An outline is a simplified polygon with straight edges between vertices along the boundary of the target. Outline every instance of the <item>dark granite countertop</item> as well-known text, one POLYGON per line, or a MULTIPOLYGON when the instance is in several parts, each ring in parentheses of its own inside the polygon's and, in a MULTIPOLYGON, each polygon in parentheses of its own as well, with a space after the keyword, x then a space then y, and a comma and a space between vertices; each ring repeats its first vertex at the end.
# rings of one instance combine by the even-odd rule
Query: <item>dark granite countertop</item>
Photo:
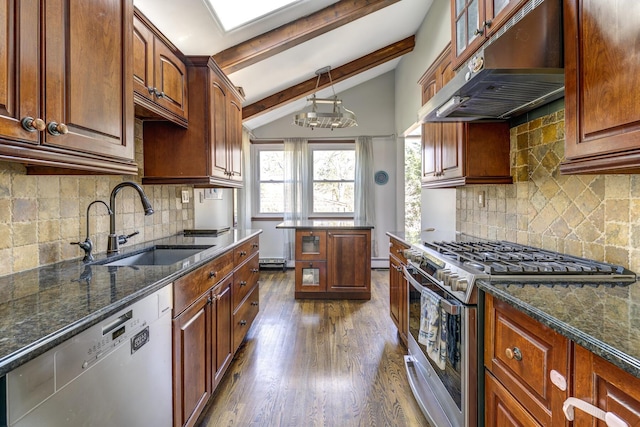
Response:
POLYGON ((113 259, 157 245, 210 247, 176 264, 160 266, 127 266, 115 267, 96 264, 107 259, 105 254, 96 256, 96 262, 86 266, 80 259, 62 262, 0 278, 0 376, 28 361, 138 300, 202 265, 209 260, 259 234, 262 230, 233 230, 218 236, 189 236, 177 235, 140 244, 121 247, 121 254, 108 258, 113 259))
MULTIPOLYGON (((636 283, 628 286, 588 286, 580 287, 575 285, 565 286, 525 286, 493 284, 487 281, 478 281, 478 288, 508 303, 580 345, 635 376, 640 378, 640 284, 636 283)), ((386 234, 410 245, 419 246, 433 235, 429 232, 409 233, 391 231, 386 234)))
POLYGON ((347 220, 336 219, 334 220, 307 220, 285 221, 277 225, 276 228, 283 229, 373 229, 374 226, 363 221, 347 220))

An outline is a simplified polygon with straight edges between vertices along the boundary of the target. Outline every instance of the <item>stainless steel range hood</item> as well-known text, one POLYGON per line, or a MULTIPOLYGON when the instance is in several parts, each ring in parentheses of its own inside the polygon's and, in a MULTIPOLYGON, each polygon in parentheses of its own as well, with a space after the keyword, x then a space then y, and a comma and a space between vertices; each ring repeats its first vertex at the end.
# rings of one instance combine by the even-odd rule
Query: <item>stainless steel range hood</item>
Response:
POLYGON ((418 111, 419 122, 447 122, 505 120, 564 96, 564 88, 562 6, 560 0, 531 0, 494 35, 457 73, 442 89, 418 111))

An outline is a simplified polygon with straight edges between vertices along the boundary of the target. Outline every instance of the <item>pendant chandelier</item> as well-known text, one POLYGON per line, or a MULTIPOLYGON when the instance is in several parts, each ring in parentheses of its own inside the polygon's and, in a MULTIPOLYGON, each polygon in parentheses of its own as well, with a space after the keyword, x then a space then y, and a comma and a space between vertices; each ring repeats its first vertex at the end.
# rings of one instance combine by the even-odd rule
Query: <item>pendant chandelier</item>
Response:
POLYGON ((294 116, 294 124, 303 127, 316 128, 327 128, 332 130, 336 128, 344 128, 357 126, 356 117, 354 113, 342 106, 342 101, 336 96, 331 77, 330 71, 331 67, 328 66, 316 71, 317 78, 316 87, 313 95, 307 99, 311 104, 306 106, 305 108, 294 116), (333 93, 333 97, 329 98, 319 98, 315 95, 318 90, 321 74, 328 74, 329 80, 333 93), (319 109, 319 105, 328 105, 331 106, 323 110, 319 109))

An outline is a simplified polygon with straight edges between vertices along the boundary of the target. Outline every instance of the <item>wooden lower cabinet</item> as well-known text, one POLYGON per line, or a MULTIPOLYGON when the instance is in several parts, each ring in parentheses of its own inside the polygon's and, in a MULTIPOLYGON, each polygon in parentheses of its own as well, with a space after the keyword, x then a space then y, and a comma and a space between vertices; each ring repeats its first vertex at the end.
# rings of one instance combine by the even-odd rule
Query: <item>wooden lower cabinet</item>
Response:
MULTIPOLYGON (((640 426, 640 379, 631 375, 591 352, 576 344, 574 348, 574 396, 606 412, 612 412, 629 426, 635 427, 640 426)), ((585 412, 574 408, 575 420, 573 426, 595 426, 598 421, 585 412)), ((601 421, 598 425, 604 425, 601 421)))
POLYGON ((485 371, 485 402, 486 426, 515 427, 540 427, 542 426, 515 398, 491 373, 485 371))
POLYGON ((212 394, 229 368, 234 355, 242 342, 259 311, 259 300, 258 237, 253 238, 174 281, 173 342, 173 367, 174 427, 194 426, 212 394))
MULTIPOLYGON (((561 390, 551 382, 551 370, 555 371, 566 379, 569 380, 569 340, 565 337, 500 300, 488 295, 485 298, 485 338, 484 359, 485 367, 495 380, 502 384, 511 396, 539 423, 546 426, 565 426, 565 420, 561 405, 569 395, 567 390, 561 390)), ((492 414, 489 407, 485 415, 488 426, 498 426, 502 424, 491 424, 488 420, 495 420, 498 414, 492 414)))
POLYGON ((405 345, 407 345, 408 323, 408 303, 407 299, 408 285, 404 277, 402 266, 407 262, 404 256, 403 251, 409 247, 395 239, 391 238, 390 245, 390 274, 389 278, 390 316, 397 328, 401 339, 405 345))
POLYGON ((174 426, 193 426, 212 393, 210 362, 211 358, 211 345, 210 330, 213 319, 211 314, 210 293, 203 295, 182 313, 173 320, 174 410, 174 426))

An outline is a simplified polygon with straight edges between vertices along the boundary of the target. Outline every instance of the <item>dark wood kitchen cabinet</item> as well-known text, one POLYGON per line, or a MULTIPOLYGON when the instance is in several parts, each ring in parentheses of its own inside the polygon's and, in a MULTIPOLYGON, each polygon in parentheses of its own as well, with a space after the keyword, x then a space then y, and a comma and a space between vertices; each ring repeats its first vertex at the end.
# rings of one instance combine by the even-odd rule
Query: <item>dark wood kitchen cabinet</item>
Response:
POLYGON ((188 126, 188 105, 187 70, 179 52, 157 29, 145 16, 135 9, 134 14, 133 53, 133 81, 135 112, 137 117, 147 120, 166 119, 184 127, 188 126))
POLYGON ((394 238, 390 238, 390 249, 389 253, 390 263, 389 275, 390 305, 390 314, 391 318, 398 329, 398 333, 403 343, 407 346, 408 322, 408 285, 404 277, 402 267, 408 263, 403 251, 410 247, 394 238))
MULTIPOLYGON (((423 123, 422 128, 422 186, 428 188, 444 188, 472 184, 499 184, 512 183, 509 159, 510 141, 508 124, 503 121, 493 123, 423 123)), ((422 101, 423 105, 432 97, 454 76, 449 45, 427 70, 419 82, 422 88, 422 101)))
POLYGON ((9 0, 0 5, 0 45, 4 54, 0 54, 0 159, 27 163, 29 173, 75 173, 86 171, 96 173, 137 174, 137 166, 134 162, 132 66, 133 0, 50 0, 46 2, 31 0, 9 0))
POLYGON ((569 389, 562 390, 552 382, 551 376, 557 374, 569 381, 569 340, 553 330, 512 307, 508 304, 489 295, 485 295, 485 341, 484 354, 486 373, 488 380, 485 417, 487 426, 501 426, 499 420, 516 419, 513 425, 528 425, 565 426, 565 418, 562 409, 563 402, 569 397, 569 389), (518 402, 513 406, 508 402, 518 402))
POLYGON ((454 69, 457 69, 466 60, 492 35, 496 32, 513 13, 517 11, 527 0, 451 0, 452 34, 452 44, 454 48, 452 60, 454 69))
POLYGON ((234 187, 242 187, 242 171, 241 167, 242 149, 242 96, 210 57, 187 57, 188 65, 187 69, 189 97, 189 127, 185 130, 164 122, 144 122, 144 171, 143 184, 187 184, 203 186, 234 187))
POLYGON ((590 1, 564 0, 565 100, 565 161, 559 166, 563 174, 594 173, 640 173, 640 109, 638 105, 638 88, 640 84, 640 42, 637 29, 637 15, 629 12, 637 9, 637 2, 633 0, 620 0, 613 9, 608 1, 590 1))
POLYGON ((173 332, 174 426, 193 426, 216 388, 226 373, 235 353, 245 337, 259 310, 259 273, 258 264, 259 240, 257 236, 210 261, 201 267, 176 280, 174 284, 173 332))

